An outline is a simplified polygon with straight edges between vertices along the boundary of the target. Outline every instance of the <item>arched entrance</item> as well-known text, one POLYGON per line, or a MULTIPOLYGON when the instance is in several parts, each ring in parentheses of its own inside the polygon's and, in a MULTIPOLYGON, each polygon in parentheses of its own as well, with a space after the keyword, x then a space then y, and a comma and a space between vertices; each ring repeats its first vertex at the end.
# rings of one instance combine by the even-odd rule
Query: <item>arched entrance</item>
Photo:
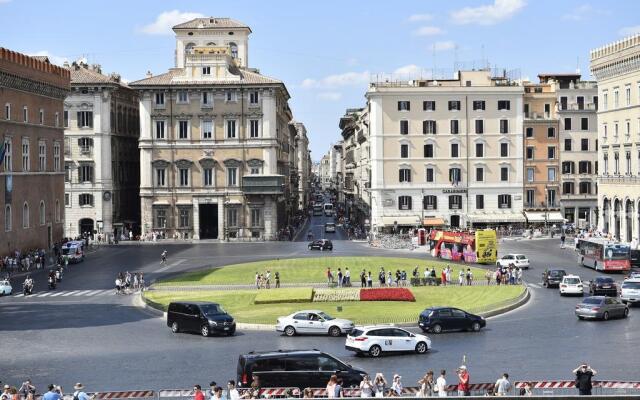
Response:
POLYGON ((626 234, 625 241, 631 243, 632 239, 633 219, 634 209, 633 203, 627 198, 625 206, 625 224, 626 230, 625 228, 626 234))
POLYGON ((602 209, 603 215, 603 232, 607 234, 610 232, 610 200, 604 197, 603 201, 603 205, 602 209))
POLYGON ((84 218, 79 221, 79 232, 81 235, 86 232, 90 234, 93 234, 94 228, 94 222, 92 219, 88 218, 84 218))
POLYGON ((616 240, 620 240, 621 230, 621 219, 622 205, 620 200, 615 198, 614 203, 614 237, 616 240))

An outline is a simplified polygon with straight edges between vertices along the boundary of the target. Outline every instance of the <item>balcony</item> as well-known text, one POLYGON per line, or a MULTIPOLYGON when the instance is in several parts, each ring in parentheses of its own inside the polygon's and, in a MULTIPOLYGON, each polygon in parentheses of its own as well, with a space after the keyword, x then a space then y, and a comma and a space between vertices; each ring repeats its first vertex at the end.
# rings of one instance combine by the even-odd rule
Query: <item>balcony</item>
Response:
POLYGON ((282 175, 247 175, 243 177, 243 189, 246 194, 284 194, 284 181, 285 177, 282 175))
POLYGON ((597 108, 595 103, 560 103, 559 106, 559 111, 597 111, 597 108))

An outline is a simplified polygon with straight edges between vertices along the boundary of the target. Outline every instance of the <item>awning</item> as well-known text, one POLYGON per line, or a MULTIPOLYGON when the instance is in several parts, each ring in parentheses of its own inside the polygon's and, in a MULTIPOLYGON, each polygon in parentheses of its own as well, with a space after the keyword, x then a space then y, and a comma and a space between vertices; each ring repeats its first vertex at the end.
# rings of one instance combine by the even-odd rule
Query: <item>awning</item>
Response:
POLYGON ((396 224, 396 222, 398 226, 415 226, 420 224, 420 220, 418 216, 395 216, 391 217, 387 216, 382 216, 382 222, 384 226, 392 226, 396 224))
POLYGON ((522 214, 518 213, 488 213, 486 214, 472 214, 468 215, 468 217, 472 223, 525 223, 525 218, 522 214))
POLYGON ((525 211, 526 218, 529 223, 543 223, 546 221, 547 223, 551 222, 552 223, 561 223, 566 221, 564 217, 562 216, 560 212, 541 212, 525 211))
POLYGON ((443 218, 431 217, 433 218, 424 218, 423 221, 423 225, 426 226, 441 226, 445 224, 443 218))

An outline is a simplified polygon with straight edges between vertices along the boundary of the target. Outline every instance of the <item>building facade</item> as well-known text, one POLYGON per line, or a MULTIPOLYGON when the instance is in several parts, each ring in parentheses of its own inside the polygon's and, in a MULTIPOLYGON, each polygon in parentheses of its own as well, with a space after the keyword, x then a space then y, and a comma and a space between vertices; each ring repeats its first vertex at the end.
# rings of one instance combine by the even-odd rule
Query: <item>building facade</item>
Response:
POLYGON ((140 211, 140 170, 138 145, 139 133, 139 113, 137 93, 121 82, 119 74, 104 75, 99 65, 88 65, 82 61, 66 66, 71 76, 71 92, 64 102, 64 114, 65 140, 64 144, 65 176, 65 237, 75 237, 84 233, 98 233, 108 238, 114 236, 120 239, 123 235, 128 238, 130 231, 139 235, 140 211))
POLYGON ((70 74, 68 70, 51 64, 46 57, 31 57, 0 47, 0 102, 3 108, 0 124, 3 145, 0 154, 2 161, 0 172, 0 199, 3 205, 0 209, 2 225, 0 232, 0 256, 16 250, 49 249, 63 238, 64 210, 64 176, 62 152, 64 143, 63 128, 63 101, 69 91, 70 74))
POLYGON ((298 195, 291 190, 292 159, 289 152, 294 151, 291 126, 292 115, 288 102, 290 95, 281 81, 267 77, 247 65, 249 27, 231 18, 200 18, 175 26, 176 40, 176 67, 161 75, 151 76, 129 84, 140 93, 140 120, 141 210, 143 235, 154 231, 165 237, 181 237, 198 239, 275 238, 278 230, 285 227, 293 211, 291 199, 298 195))
POLYGON ((296 131, 295 142, 296 140, 296 156, 295 160, 297 167, 297 193, 298 209, 302 210, 309 206, 311 185, 311 160, 309 148, 309 141, 306 128, 302 122, 291 122, 296 131))
POLYGON ((598 86, 598 168, 598 207, 599 213, 598 228, 606 233, 610 233, 616 240, 629 241, 640 236, 640 139, 640 33, 590 51, 591 71, 596 78, 598 86))
POLYGON ((503 75, 494 75, 488 70, 474 71, 459 71, 453 79, 442 80, 387 81, 371 83, 366 96, 368 100, 371 165, 372 223, 376 230, 391 230, 402 227, 427 226, 476 227, 519 224, 524 222, 522 192, 522 167, 523 87, 503 75))

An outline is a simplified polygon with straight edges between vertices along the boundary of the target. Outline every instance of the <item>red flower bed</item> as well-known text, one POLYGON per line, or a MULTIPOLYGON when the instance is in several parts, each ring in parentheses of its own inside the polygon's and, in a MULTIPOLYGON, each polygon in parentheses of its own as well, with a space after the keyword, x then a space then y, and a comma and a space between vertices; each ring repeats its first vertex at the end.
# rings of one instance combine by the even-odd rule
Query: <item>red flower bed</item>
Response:
POLYGON ((373 289, 360 289, 360 301, 404 301, 415 302, 415 297, 409 289, 405 288, 377 288, 373 289))

